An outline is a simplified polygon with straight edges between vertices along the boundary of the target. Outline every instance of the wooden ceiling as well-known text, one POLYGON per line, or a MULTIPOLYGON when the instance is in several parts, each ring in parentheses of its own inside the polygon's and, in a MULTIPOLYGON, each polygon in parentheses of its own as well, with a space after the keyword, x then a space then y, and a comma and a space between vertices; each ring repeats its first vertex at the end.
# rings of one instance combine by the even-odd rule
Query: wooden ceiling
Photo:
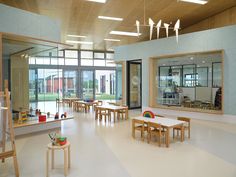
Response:
MULTIPOLYGON (((134 37, 111 35, 108 33, 113 30, 136 32, 135 21, 139 19, 142 24, 144 20, 144 0, 108 0, 105 4, 86 1, 87 0, 0 0, 1 3, 24 10, 48 16, 61 21, 61 42, 65 42, 66 39, 74 40, 72 37, 68 38, 66 34, 84 35, 88 38, 80 40, 92 41, 94 42, 94 46, 74 46, 77 48, 82 48, 100 50, 107 50, 114 46, 125 44, 134 43, 134 42, 148 40, 149 36, 149 29, 146 27, 141 28, 142 35, 139 37, 134 37), (120 17, 125 19, 122 22, 97 19, 98 15, 120 17), (104 41, 104 38, 113 38, 120 39, 120 42, 114 42, 104 41)), ((181 19, 181 28, 183 29, 209 17, 221 12, 236 5, 236 0, 211 0, 205 5, 200 5, 182 2, 177 2, 177 0, 146 0, 145 7, 146 5, 146 22, 150 16, 155 22, 161 19, 165 22, 168 23, 172 22, 174 24, 177 19, 181 19)), ((164 33, 162 29, 162 35, 164 33)))

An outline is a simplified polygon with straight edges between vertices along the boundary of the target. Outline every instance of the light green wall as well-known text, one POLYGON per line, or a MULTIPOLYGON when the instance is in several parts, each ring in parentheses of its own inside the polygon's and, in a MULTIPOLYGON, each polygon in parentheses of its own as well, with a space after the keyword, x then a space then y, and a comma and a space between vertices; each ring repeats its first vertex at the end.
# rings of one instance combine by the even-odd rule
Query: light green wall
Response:
POLYGON ((150 57, 153 57, 167 55, 188 53, 197 52, 211 51, 216 50, 225 50, 224 59, 224 108, 225 114, 236 115, 236 111, 235 107, 236 103, 236 96, 235 92, 236 88, 236 76, 235 72, 236 64, 236 26, 229 26, 221 28, 186 34, 179 36, 179 42, 177 45, 175 37, 172 37, 149 41, 142 42, 124 46, 120 46, 115 48, 115 60, 124 60, 142 59, 142 70, 143 68, 142 77, 143 82, 142 86, 143 96, 142 94, 143 107, 147 107, 149 102, 147 94, 149 91, 149 63, 148 61, 150 57))

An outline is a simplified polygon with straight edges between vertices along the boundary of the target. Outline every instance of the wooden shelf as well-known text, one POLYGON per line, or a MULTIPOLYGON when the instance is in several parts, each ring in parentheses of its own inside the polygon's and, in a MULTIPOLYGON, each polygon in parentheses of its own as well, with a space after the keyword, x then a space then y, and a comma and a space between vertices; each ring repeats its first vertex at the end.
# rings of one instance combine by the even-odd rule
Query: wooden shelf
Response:
POLYGON ((14 122, 14 126, 12 127, 17 128, 29 126, 38 125, 43 124, 52 123, 68 120, 69 120, 74 118, 71 116, 70 117, 64 118, 55 119, 53 118, 46 118, 48 119, 44 122, 39 122, 37 118, 36 120, 35 118, 31 120, 30 119, 24 122, 19 124, 20 123, 14 122))

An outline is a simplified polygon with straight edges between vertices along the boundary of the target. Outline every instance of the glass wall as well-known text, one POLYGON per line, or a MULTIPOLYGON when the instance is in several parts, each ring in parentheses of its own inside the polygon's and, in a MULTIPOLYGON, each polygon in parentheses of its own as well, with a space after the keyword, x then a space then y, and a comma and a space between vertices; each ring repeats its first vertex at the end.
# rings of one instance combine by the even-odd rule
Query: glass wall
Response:
POLYGON ((94 99, 94 71, 82 71, 82 89, 83 97, 81 98, 86 99, 94 99))
POLYGON ((103 100, 111 100, 115 99, 116 89, 116 74, 115 70, 96 70, 95 77, 96 75, 95 86, 96 99, 103 100))
MULTIPOLYGON (((29 58, 30 70, 30 76, 35 70, 35 75, 31 78, 30 90, 32 101, 40 101, 44 98, 49 101, 50 100, 54 100, 56 92, 60 98, 64 97, 79 97, 85 99, 91 98, 94 99, 106 99, 110 100, 115 99, 116 89, 116 65, 114 62, 114 53, 109 52, 95 51, 64 50, 58 52, 58 56, 54 56, 54 54, 50 54, 50 56, 37 55, 29 58), (54 92, 45 92, 45 87, 55 87, 56 84, 58 84, 58 88, 54 88, 54 92), (53 73, 56 69, 58 70, 58 74, 53 73), (34 79, 33 77, 37 78, 33 85, 34 79), (54 83, 52 80, 49 79, 54 79, 54 83), (48 82, 45 81, 47 78, 48 82), (35 89, 35 92, 32 90, 35 89), (51 83, 51 85, 47 84, 51 83)), ((48 90, 53 90, 53 88, 48 88, 48 90)))
POLYGON ((222 100, 221 94, 222 84, 222 56, 221 52, 216 52, 214 53, 202 53, 191 55, 186 55, 169 58, 156 59, 156 74, 155 78, 158 86, 156 92, 156 102, 158 105, 169 106, 183 107, 190 108, 202 109, 215 110, 221 110, 222 100))
POLYGON ((76 97, 77 95, 77 71, 68 71, 64 70, 64 75, 63 79, 64 77, 63 88, 64 94, 62 94, 66 97, 76 97))

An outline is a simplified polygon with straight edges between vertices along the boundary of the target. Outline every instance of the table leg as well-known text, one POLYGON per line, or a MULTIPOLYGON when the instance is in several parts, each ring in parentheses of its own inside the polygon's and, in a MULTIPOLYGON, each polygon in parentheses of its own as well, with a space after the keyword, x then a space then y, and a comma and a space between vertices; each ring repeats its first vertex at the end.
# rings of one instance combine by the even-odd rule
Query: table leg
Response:
POLYGON ((52 158, 51 156, 52 159, 51 164, 51 168, 54 169, 54 150, 52 148, 51 152, 52 158))
POLYGON ((115 123, 116 115, 116 111, 113 111, 114 115, 114 121, 115 123))
POLYGON ((49 177, 49 150, 48 148, 46 155, 46 177, 49 177))
POLYGON ((71 155, 70 152, 71 154, 70 148, 70 144, 68 147, 68 168, 70 168, 71 164, 71 155))
POLYGON ((68 154, 67 149, 66 147, 64 150, 64 175, 67 176, 68 172, 68 156, 67 158, 68 154))
POLYGON ((181 128, 181 142, 185 141, 184 140, 184 135, 185 137, 184 132, 184 125, 182 125, 181 128))
POLYGON ((125 119, 128 119, 128 108, 126 108, 125 115, 125 119))
POLYGON ((170 142, 169 135, 169 128, 167 128, 166 131, 166 147, 169 147, 169 140, 170 142))

